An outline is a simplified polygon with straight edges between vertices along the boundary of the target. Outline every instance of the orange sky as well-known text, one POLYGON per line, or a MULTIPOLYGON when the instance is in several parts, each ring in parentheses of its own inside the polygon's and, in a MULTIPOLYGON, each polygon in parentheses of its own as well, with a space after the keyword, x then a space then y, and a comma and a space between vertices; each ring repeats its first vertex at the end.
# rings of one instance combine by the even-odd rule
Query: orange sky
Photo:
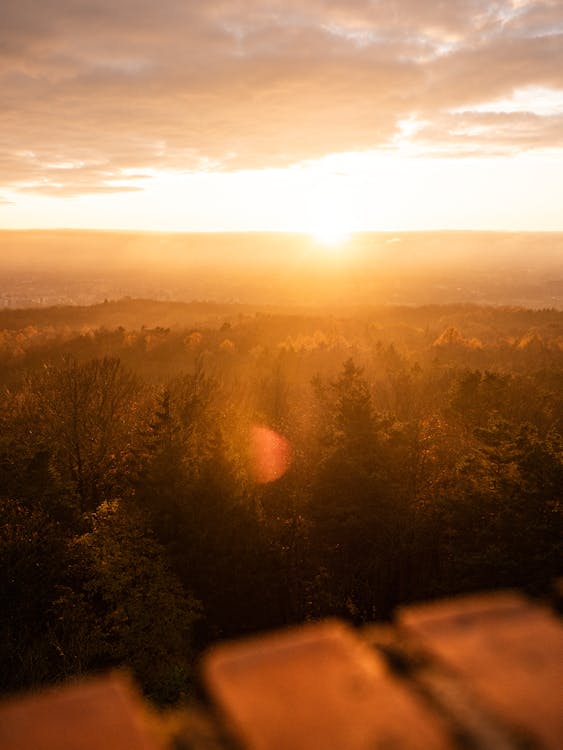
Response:
POLYGON ((424 228, 563 229, 563 2, 559 0, 398 0, 382 2, 363 0, 196 0, 2 0, 0 10, 0 227, 58 226, 201 230, 250 229, 359 229, 424 228))

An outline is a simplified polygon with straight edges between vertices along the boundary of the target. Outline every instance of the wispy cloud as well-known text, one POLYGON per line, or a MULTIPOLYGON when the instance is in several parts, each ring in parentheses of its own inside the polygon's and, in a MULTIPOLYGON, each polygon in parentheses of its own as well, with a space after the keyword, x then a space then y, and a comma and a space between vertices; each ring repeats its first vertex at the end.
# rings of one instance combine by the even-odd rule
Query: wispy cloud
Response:
POLYGON ((228 170, 283 165, 336 152, 397 147, 402 122, 419 120, 425 126, 413 129, 407 138, 425 153, 512 153, 525 149, 562 146, 561 114, 534 109, 534 96, 517 113, 483 111, 482 105, 512 96, 515 90, 563 90, 563 7, 560 0, 507 0, 491 3, 486 0, 403 0, 372 2, 365 0, 206 0, 110 0, 49 0, 3 0, 0 11, 0 184, 44 193, 71 194, 139 189, 127 173, 151 169, 228 170))

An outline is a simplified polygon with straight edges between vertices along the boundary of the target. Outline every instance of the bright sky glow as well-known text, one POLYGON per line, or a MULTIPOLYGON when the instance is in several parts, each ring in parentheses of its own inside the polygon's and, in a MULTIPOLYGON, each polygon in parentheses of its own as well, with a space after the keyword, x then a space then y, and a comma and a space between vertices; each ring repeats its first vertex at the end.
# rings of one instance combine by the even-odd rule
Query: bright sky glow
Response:
POLYGON ((563 230, 563 5, 557 0, 513 0, 436 3, 432 0, 396 0, 393 15, 381 3, 316 0, 311 3, 273 1, 266 12, 258 0, 195 3, 173 0, 154 3, 101 0, 77 5, 70 14, 65 0, 30 0, 26 5, 9 0, 0 7, 0 82, 3 100, 0 115, 0 227, 122 228, 179 231, 277 230, 310 232, 323 244, 336 246, 351 230, 462 229, 563 230))
POLYGON ((308 232, 323 242, 337 241, 352 231, 370 230, 383 231, 421 229, 476 228, 496 230, 563 230, 561 199, 563 192, 563 154, 555 151, 513 157, 440 159, 371 153, 339 155, 299 166, 276 170, 252 170, 233 173, 193 173, 156 172, 138 184, 144 185, 139 192, 131 192, 65 197, 7 194, 15 203, 0 207, 0 219, 5 226, 28 228, 92 227, 95 216, 104 228, 174 231, 237 231, 270 230, 308 232))

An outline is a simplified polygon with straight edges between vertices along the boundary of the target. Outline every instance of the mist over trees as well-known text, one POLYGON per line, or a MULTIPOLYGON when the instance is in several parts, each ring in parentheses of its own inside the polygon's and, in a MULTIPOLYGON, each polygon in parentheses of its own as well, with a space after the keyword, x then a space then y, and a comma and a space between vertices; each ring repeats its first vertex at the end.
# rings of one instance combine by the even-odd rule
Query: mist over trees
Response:
POLYGON ((242 307, 185 306, 125 301, 92 308, 59 308, 33 317, 33 311, 0 312, 0 605, 0 686, 3 692, 17 691, 114 665, 128 664, 152 698, 169 703, 191 692, 194 660, 201 648, 216 639, 334 614, 360 622, 387 617, 397 604, 480 588, 514 585, 540 593, 561 570, 563 559, 563 312, 470 306, 366 309, 347 314, 290 311, 256 312, 242 307), (289 446, 279 479, 263 483, 255 466, 262 439, 268 461, 281 445, 270 434, 289 446), (107 325, 117 310, 124 326, 107 325))

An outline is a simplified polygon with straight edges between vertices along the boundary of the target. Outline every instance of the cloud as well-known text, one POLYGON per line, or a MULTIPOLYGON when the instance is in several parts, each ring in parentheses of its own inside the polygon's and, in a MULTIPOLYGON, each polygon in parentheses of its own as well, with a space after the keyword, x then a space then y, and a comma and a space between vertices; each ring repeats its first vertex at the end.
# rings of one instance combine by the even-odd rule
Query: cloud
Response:
POLYGON ((5 0, 0 6, 0 185, 56 194, 76 194, 139 188, 128 175, 133 170, 231 170, 285 165, 335 152, 397 147, 400 123, 411 117, 426 123, 411 139, 428 152, 514 153, 524 149, 561 146, 559 116, 535 112, 532 96, 529 111, 509 118, 471 114, 471 109, 533 87, 563 90, 563 9, 559 0, 547 2, 456 0, 438 4, 433 0, 307 0, 206 0, 119 0, 5 0))
POLYGON ((420 128, 415 136, 420 146, 424 146, 426 152, 434 156, 444 156, 475 157, 485 153, 492 156, 508 156, 517 151, 523 151, 535 148, 539 142, 550 147, 563 149, 563 114, 541 116, 526 112, 485 112, 463 111, 445 114, 420 128))

